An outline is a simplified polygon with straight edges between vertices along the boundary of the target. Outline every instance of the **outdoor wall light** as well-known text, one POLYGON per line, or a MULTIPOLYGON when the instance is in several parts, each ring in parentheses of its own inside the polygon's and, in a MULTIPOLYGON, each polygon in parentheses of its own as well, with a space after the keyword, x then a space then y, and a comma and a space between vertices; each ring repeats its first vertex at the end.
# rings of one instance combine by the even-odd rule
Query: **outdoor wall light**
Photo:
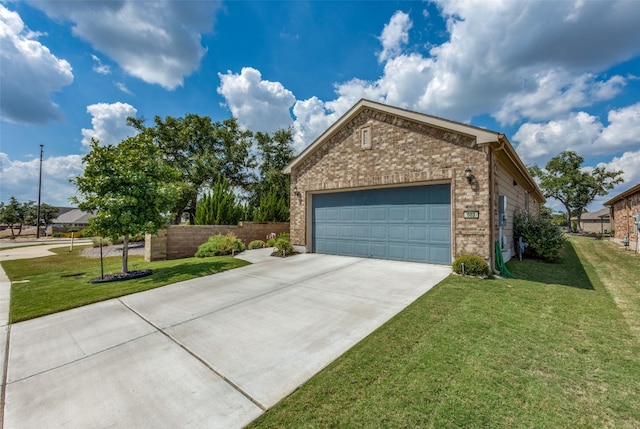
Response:
POLYGON ((298 185, 294 186, 294 195, 299 198, 301 197, 301 193, 298 189, 297 186, 298 185))
POLYGON ((471 167, 468 166, 464 171, 465 173, 465 177, 467 181, 467 183, 471 184, 473 180, 472 170, 471 167))

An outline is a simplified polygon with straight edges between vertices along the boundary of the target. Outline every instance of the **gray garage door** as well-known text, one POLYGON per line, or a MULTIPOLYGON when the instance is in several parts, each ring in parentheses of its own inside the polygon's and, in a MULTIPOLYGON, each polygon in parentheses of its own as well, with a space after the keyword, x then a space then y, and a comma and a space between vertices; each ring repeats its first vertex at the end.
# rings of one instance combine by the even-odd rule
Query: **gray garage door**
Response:
POLYGON ((312 244, 314 252, 319 253, 432 263, 441 264, 451 264, 451 254, 450 185, 438 185, 380 189, 314 195, 312 201, 312 244))

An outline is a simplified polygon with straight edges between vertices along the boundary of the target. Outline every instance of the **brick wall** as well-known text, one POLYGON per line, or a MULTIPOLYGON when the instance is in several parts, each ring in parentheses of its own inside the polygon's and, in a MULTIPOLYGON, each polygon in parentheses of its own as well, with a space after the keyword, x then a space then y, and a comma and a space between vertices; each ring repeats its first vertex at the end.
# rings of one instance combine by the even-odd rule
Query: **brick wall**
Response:
POLYGON ((488 259, 491 255, 491 247, 486 243, 490 234, 489 179, 490 175, 488 149, 478 147, 472 137, 418 123, 372 109, 365 109, 350 121, 291 172, 291 232, 292 244, 304 246, 310 251, 310 206, 313 193, 325 191, 394 186, 402 185, 447 183, 451 184, 452 200, 452 252, 454 257, 466 253, 473 253, 488 259), (363 128, 369 129, 372 144, 362 147, 361 132, 363 128), (474 179, 473 184, 468 184, 464 176, 466 166, 472 166, 474 179), (477 210, 480 214, 480 219, 464 219, 464 210, 477 210))
POLYGON ((614 240, 620 242, 626 237, 628 237, 630 244, 630 248, 635 250, 637 249, 638 231, 635 222, 635 218, 636 213, 640 212, 640 190, 613 204, 612 209, 612 223, 611 228, 615 229, 614 240))
POLYGON ((265 241, 268 234, 273 233, 289 232, 289 222, 242 222, 235 226, 193 225, 174 225, 153 235, 147 234, 145 238, 145 257, 146 261, 179 259, 194 256, 199 245, 207 241, 210 236, 218 234, 225 234, 232 232, 247 245, 251 241, 259 239, 265 241))

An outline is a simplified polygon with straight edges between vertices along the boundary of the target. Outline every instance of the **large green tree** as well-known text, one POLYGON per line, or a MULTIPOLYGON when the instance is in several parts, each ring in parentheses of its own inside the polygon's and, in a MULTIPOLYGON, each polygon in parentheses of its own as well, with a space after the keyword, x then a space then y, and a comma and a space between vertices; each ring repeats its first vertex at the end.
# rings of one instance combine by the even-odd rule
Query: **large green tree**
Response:
POLYGON ((545 197, 550 197, 559 201, 564 205, 567 215, 567 227, 571 230, 571 215, 575 212, 580 225, 581 215, 586 207, 598 196, 604 196, 617 184, 623 182, 623 171, 610 171, 601 166, 589 171, 581 166, 585 160, 574 151, 564 151, 550 159, 543 170, 536 165, 529 168, 531 174, 539 180, 539 184, 544 193, 545 197))
POLYGON ((189 114, 182 118, 167 117, 163 119, 155 116, 154 126, 146 126, 143 120, 135 118, 128 118, 128 123, 139 131, 149 137, 160 150, 165 161, 178 172, 183 186, 181 194, 175 201, 172 209, 176 223, 180 222, 183 213, 188 213, 192 224, 196 213, 198 195, 202 194, 207 189, 212 189, 219 175, 225 177, 231 186, 247 189, 252 180, 251 170, 255 165, 255 160, 250 150, 252 143, 252 132, 240 128, 236 119, 231 118, 220 122, 213 122, 210 117, 189 114))
POLYGON ((94 217, 89 220, 89 231, 114 240, 124 236, 122 259, 122 273, 128 273, 128 245, 130 236, 142 233, 153 233, 166 224, 165 214, 169 212, 180 192, 176 172, 163 160, 161 152, 148 134, 142 133, 124 140, 118 145, 101 146, 98 141, 91 139, 91 151, 82 159, 85 166, 84 174, 71 180, 77 187, 79 196, 70 198, 81 210, 94 213, 94 217))
POLYGON ((255 209, 254 221, 289 221, 290 177, 282 172, 284 168, 294 157, 292 142, 292 128, 275 131, 272 135, 260 132, 255 134, 260 165, 258 171, 259 176, 257 181, 253 184, 250 203, 255 209))
POLYGON ((18 231, 18 237, 22 232, 23 226, 25 223, 29 223, 29 212, 35 203, 32 201, 21 203, 13 196, 12 196, 7 204, 2 206, 0 213, 0 223, 4 223, 8 225, 11 231, 12 238, 16 236, 15 232, 16 228, 18 231))
MULTIPOLYGON (((40 208, 40 226, 46 232, 47 228, 51 225, 53 220, 57 218, 59 214, 59 208, 50 205, 46 203, 41 203, 40 208)), ((37 204, 33 203, 30 206, 27 212, 26 218, 30 224, 37 225, 38 221, 38 209, 37 204)))

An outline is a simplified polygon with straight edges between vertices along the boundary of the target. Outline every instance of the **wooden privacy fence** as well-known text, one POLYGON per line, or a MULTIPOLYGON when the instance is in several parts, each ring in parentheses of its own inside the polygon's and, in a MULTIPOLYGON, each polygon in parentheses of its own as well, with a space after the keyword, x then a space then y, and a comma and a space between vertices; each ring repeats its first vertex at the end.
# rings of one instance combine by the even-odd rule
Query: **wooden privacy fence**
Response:
POLYGON ((273 233, 278 234, 284 232, 289 233, 289 222, 241 222, 237 225, 173 225, 164 230, 159 230, 157 234, 146 234, 145 239, 145 261, 167 260, 193 257, 200 245, 207 241, 210 236, 218 234, 225 234, 232 232, 247 245, 251 241, 259 239, 265 241, 268 234, 273 233))

